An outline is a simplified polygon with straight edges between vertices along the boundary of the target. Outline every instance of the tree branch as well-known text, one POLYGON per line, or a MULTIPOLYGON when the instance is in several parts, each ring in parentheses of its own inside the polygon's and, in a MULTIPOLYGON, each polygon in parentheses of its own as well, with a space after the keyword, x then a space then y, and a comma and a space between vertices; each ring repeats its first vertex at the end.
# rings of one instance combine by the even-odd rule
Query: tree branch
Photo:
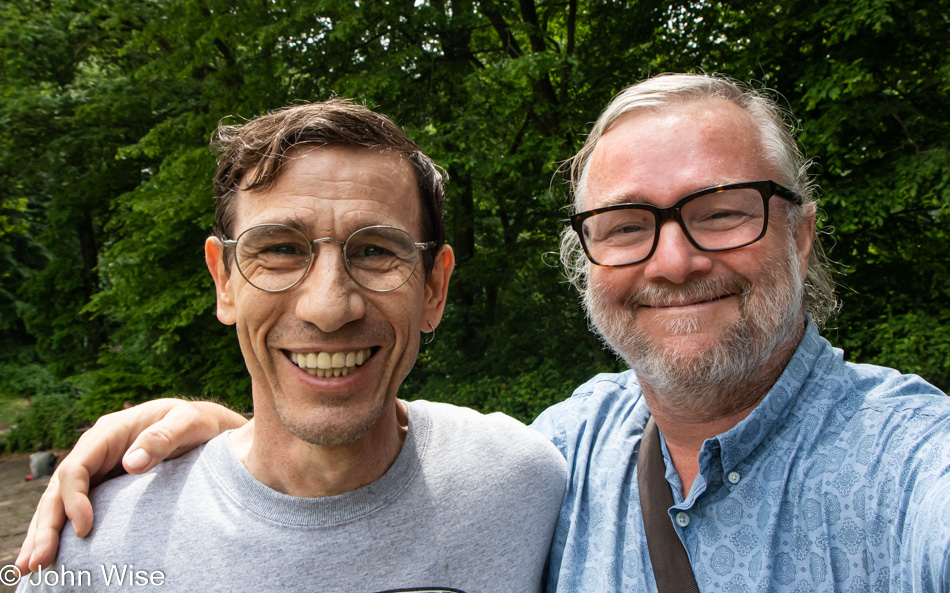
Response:
POLYGON ((536 53, 543 53, 546 48, 543 38, 541 35, 541 29, 534 0, 519 0, 519 4, 521 8, 522 18, 525 23, 529 25, 528 34, 532 50, 536 53))
POLYGON ((501 40, 502 47, 505 54, 512 58, 517 58, 521 56, 522 52, 520 47, 510 30, 509 26, 504 20, 497 8, 491 0, 482 0, 481 4, 483 12, 490 22, 501 40))

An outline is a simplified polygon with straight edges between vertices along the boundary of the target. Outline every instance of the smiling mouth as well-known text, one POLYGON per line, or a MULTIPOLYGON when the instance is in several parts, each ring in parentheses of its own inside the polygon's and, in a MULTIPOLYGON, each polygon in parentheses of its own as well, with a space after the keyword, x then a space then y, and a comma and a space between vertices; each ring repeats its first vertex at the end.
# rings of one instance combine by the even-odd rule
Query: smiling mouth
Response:
POLYGON ((657 308, 655 309, 670 308, 685 307, 715 302, 727 298, 734 296, 733 294, 724 294, 718 296, 707 298, 700 300, 694 300, 687 302, 666 302, 644 303, 640 306, 647 308, 657 308))
POLYGON ((289 359, 301 369, 316 377, 335 377, 346 376, 354 371, 372 357, 375 349, 367 348, 359 350, 344 352, 309 352, 309 353, 285 351, 289 359))

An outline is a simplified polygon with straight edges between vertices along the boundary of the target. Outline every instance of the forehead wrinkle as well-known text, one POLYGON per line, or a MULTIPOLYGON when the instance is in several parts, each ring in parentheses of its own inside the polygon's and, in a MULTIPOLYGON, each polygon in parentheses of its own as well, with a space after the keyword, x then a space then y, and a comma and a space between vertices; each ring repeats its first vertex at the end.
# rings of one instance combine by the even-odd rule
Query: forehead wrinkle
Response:
POLYGON ((302 220, 295 212, 292 216, 275 217, 266 217, 243 229, 240 232, 244 231, 251 227, 263 225, 281 225, 289 227, 302 233, 307 234, 309 225, 302 220))
MULTIPOLYGON (((386 226, 399 228, 411 234, 417 232, 421 226, 419 208, 408 221, 409 228, 405 228, 405 224, 396 220, 393 212, 382 213, 366 208, 358 207, 347 210, 341 214, 339 222, 341 228, 346 232, 351 233, 362 228, 373 226, 386 226)), ((412 205, 405 205, 408 210, 412 205)))

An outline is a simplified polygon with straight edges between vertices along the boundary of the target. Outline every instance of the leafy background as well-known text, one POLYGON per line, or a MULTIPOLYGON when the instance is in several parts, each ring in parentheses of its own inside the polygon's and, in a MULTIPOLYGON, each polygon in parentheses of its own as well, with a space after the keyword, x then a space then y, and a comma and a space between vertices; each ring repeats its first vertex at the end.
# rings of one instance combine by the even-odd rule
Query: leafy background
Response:
POLYGON ((803 147, 820 165, 824 241, 838 266, 843 312, 824 333, 853 360, 882 364, 921 374, 945 390, 950 386, 950 122, 950 0, 808 0, 670 3, 653 0, 151 0, 4 0, 0 13, 0 399, 33 399, 6 440, 9 449, 27 449, 39 441, 68 447, 82 424, 123 404, 168 395, 214 398, 244 409, 250 406, 249 383, 233 334, 214 319, 212 286, 202 262, 202 242, 212 225, 210 133, 223 117, 248 118, 282 105, 346 95, 388 114, 451 174, 445 223, 459 259, 446 320, 402 390, 402 397, 443 400, 529 419, 595 372, 621 368, 588 330, 576 298, 553 262, 567 194, 555 168, 579 147, 591 122, 614 93, 638 79, 666 71, 717 72, 779 91, 799 122, 803 147))

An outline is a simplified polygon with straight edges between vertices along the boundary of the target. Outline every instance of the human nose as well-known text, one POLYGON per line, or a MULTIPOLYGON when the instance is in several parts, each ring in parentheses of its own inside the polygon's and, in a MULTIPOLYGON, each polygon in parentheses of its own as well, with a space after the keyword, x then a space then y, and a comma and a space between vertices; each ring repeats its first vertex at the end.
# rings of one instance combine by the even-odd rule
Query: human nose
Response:
POLYGON ((314 260, 306 276, 294 290, 297 295, 296 314, 299 319, 312 323, 325 333, 333 332, 350 322, 361 318, 365 312, 365 304, 363 291, 349 275, 345 268, 342 246, 331 244, 315 245, 314 260))
POLYGON ((656 249, 653 254, 645 263, 644 273, 647 278, 652 279, 662 278, 674 283, 681 283, 694 274, 710 271, 713 262, 707 253, 696 248, 689 239, 679 221, 675 220, 666 220, 657 229, 658 236, 656 249))

